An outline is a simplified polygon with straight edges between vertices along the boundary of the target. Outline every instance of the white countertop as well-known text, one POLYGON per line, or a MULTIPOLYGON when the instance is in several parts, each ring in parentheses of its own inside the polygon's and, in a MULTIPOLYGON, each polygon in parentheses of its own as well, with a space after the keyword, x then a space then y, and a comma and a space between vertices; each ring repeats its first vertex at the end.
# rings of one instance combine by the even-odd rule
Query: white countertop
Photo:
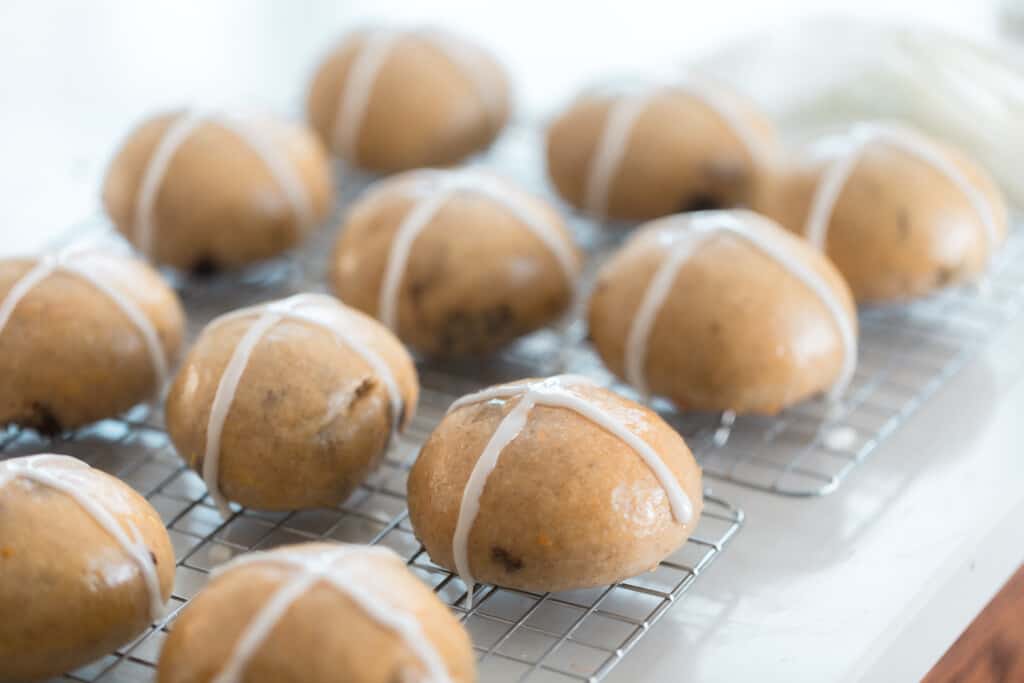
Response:
MULTIPOLYGON (((746 510, 748 523, 720 559, 614 671, 609 681, 908 681, 924 674, 1024 559, 1024 407, 1024 319, 1013 325, 889 440, 833 494, 823 499, 789 499, 712 481, 717 491, 746 510)), ((435 3, 376 2, 372 12, 328 1, 291 4, 235 0, 195 9, 127 2, 106 4, 2 3, 0 13, 0 249, 0 255, 32 249, 97 211, 98 183, 116 141, 146 112, 182 102, 256 102, 294 111, 313 62, 345 27, 370 16, 441 23, 479 35, 521 76, 520 97, 527 112, 545 112, 598 74, 685 58, 765 21, 783 21, 810 7, 853 7, 856 12, 918 17, 984 37, 992 28, 983 2, 945 8, 930 2, 801 2, 763 3, 722 0, 694 10, 652 0, 637 0, 618 7, 534 0, 495 6, 467 1, 435 3)))

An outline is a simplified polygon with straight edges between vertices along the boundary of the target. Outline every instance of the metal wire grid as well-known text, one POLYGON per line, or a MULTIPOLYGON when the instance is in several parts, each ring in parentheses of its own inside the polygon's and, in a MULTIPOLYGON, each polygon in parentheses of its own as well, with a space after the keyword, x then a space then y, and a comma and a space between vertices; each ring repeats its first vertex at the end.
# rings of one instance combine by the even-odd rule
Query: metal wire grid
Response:
POLYGON ((239 553, 291 543, 319 540, 380 544, 396 550, 466 624, 479 657, 483 681, 599 681, 624 657, 639 639, 715 560, 743 522, 742 511, 707 492, 704 516, 686 545, 651 573, 609 587, 556 594, 538 594, 489 586, 479 589, 472 610, 464 607, 465 587, 458 578, 432 563, 417 542, 407 518, 405 502, 406 477, 413 455, 455 396, 427 390, 420 414, 389 456, 360 489, 340 508, 301 511, 284 514, 243 510, 222 521, 207 495, 201 478, 180 462, 162 426, 159 413, 143 405, 121 418, 107 420, 52 440, 14 428, 0 434, 0 455, 7 457, 43 451, 66 452, 118 477, 147 497, 165 521, 177 558, 177 573, 168 616, 118 651, 66 676, 64 680, 110 682, 151 680, 161 646, 179 610, 205 585, 210 569, 239 553))

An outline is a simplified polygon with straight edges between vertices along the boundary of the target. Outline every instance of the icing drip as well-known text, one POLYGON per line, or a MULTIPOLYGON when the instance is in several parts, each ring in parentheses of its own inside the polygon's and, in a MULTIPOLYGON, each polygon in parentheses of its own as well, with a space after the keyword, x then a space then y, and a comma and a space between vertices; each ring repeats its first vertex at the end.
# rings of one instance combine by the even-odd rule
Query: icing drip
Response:
POLYGON ((722 413, 720 417, 719 424, 712 437, 712 443, 717 447, 723 447, 727 444, 732 432, 733 425, 735 424, 736 416, 735 411, 727 410, 722 413))
POLYGON ((175 119, 163 134, 144 169, 134 209, 133 233, 134 241, 140 252, 147 256, 152 256, 153 240, 156 232, 154 212, 156 200, 170 165, 176 153, 201 125, 208 123, 219 125, 235 135, 258 156, 283 194, 294 214, 300 228, 312 223, 314 219, 313 207, 304 182, 287 154, 270 134, 256 125, 251 116, 227 112, 210 112, 188 111, 175 119))
POLYGON ((807 239, 819 249, 824 248, 833 211, 841 193, 868 146, 877 143, 888 144, 922 161, 944 176, 964 194, 972 206, 982 224, 990 253, 994 250, 998 237, 993 209, 981 191, 973 185, 939 147, 923 136, 909 129, 897 126, 877 124, 860 124, 851 130, 845 152, 827 168, 815 191, 804 232, 807 239))
POLYGON ((427 670, 422 680, 428 683, 448 683, 450 678, 442 657, 424 632, 415 614, 407 612, 383 599, 372 588, 377 585, 377 578, 367 560, 376 558, 402 561, 394 552, 382 547, 343 546, 334 550, 316 555, 285 550, 249 553, 215 570, 214 578, 241 566, 279 564, 296 569, 297 573, 289 579, 274 593, 240 635, 228 660, 214 679, 212 683, 239 683, 243 678, 245 669, 252 657, 262 646, 291 606, 317 584, 326 584, 350 598, 371 618, 397 634, 427 670))
POLYGON ((385 385, 388 392, 393 434, 398 428, 403 418, 404 402, 396 379, 389 365, 358 332, 358 323, 338 300, 324 294, 301 294, 266 304, 242 309, 219 317, 209 324, 208 331, 229 321, 245 317, 257 316, 237 345, 220 379, 211 405, 206 437, 202 474, 209 493, 223 515, 227 517, 230 513, 227 500, 219 490, 219 468, 221 437, 225 423, 239 385, 253 351, 262 338, 276 325, 285 320, 296 320, 320 327, 330 332, 362 358, 385 385))
POLYGON ((154 373, 157 386, 162 388, 167 374, 167 360, 156 328, 144 312, 128 297, 106 282, 101 273, 90 269, 90 258, 103 257, 102 251, 73 245, 60 251, 42 256, 34 267, 14 284, 0 303, 0 335, 18 305, 36 286, 56 272, 64 272, 79 277, 99 291, 114 304, 129 320, 139 333, 146 347, 154 373))
POLYGON ((571 290, 575 285, 576 263, 572 248, 565 236, 546 216, 533 205, 530 199, 493 178, 482 173, 468 170, 451 171, 430 170, 411 173, 411 181, 397 186, 413 193, 418 201, 402 220, 393 239, 387 261, 378 304, 378 318, 390 329, 397 330, 397 313, 399 289, 415 240, 447 202, 456 195, 471 194, 478 195, 504 208, 545 244, 557 260, 571 290))
POLYGON ((473 467, 462 496, 453 542, 453 554, 457 572, 467 587, 467 601, 471 605, 475 583, 469 563, 468 550, 469 537, 479 511, 481 498, 488 479, 506 446, 514 440, 526 425, 531 411, 536 406, 560 407, 572 410, 624 442, 642 458, 665 490, 674 518, 683 525, 692 520, 693 510, 692 503, 671 470, 649 444, 631 431, 615 417, 571 390, 574 386, 594 384, 590 378, 577 375, 559 375, 539 381, 517 383, 488 389, 465 396, 453 403, 448 413, 468 405, 494 400, 504 400, 519 397, 518 403, 501 421, 473 467))
POLYGON ((843 345, 844 355, 842 367, 829 393, 832 398, 840 396, 848 385, 855 371, 857 356, 857 343, 854 323, 850 314, 827 282, 792 253, 778 237, 777 229, 765 219, 751 212, 720 212, 716 211, 672 216, 653 222, 659 242, 671 249, 645 291, 636 315, 632 321, 626 343, 624 363, 627 381, 643 394, 649 394, 645 370, 646 358, 651 331, 681 268, 708 238, 723 233, 742 239, 775 261, 816 295, 834 320, 843 345))
POLYGON ((657 94, 677 92, 697 99, 724 121, 740 141, 750 156, 757 162, 762 155, 756 134, 730 103, 712 88, 696 80, 666 86, 655 93, 648 92, 622 97, 612 105, 601 133, 585 183, 583 209, 590 214, 602 217, 606 215, 612 183, 626 154, 630 136, 638 118, 649 106, 657 94))
POLYGON ((149 617, 153 622, 164 615, 164 601, 155 562, 138 527, 128 518, 118 519, 86 492, 87 484, 79 474, 87 472, 93 468, 80 460, 67 456, 51 454, 41 454, 0 461, 0 489, 13 480, 20 478, 60 491, 70 497, 105 531, 112 537, 138 567, 149 596, 149 617), (46 467, 52 464, 62 467, 46 467))
POLYGON ((500 91, 481 62, 481 57, 473 48, 447 32, 434 29, 424 29, 408 32, 380 29, 370 31, 352 62, 340 95, 340 101, 334 123, 333 145, 345 159, 356 164, 358 157, 358 135, 366 116, 373 90, 380 72, 398 43, 405 38, 414 36, 426 41, 445 55, 472 83, 480 96, 489 119, 493 122, 501 117, 502 99, 500 91))

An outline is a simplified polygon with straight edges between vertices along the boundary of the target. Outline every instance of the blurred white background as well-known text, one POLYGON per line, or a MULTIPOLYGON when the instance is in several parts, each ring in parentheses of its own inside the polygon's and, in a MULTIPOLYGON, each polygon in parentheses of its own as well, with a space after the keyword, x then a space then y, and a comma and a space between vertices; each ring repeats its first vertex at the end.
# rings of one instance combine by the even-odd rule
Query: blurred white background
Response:
POLYGON ((942 27, 983 40, 993 40, 999 31, 991 3, 975 0, 944 2, 933 0, 726 0, 700 1, 558 2, 554 0, 403 2, 228 0, 204 2, 50 2, 6 0, 0 5, 0 248, 0 254, 29 250, 99 210, 98 189, 106 162, 126 131, 151 110, 188 103, 208 105, 250 103, 299 114, 308 78, 316 61, 349 27, 372 22, 431 23, 466 32, 496 52, 513 73, 521 116, 541 116, 563 103, 581 85, 605 74, 664 68, 693 59, 757 28, 786 26, 807 15, 834 12, 942 27))

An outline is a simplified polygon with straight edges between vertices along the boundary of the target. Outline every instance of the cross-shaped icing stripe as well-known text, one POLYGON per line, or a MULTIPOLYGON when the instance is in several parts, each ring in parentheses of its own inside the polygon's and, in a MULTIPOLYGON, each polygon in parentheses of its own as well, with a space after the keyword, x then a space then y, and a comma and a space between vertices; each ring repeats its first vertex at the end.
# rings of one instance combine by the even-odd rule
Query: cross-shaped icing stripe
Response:
POLYGON ((286 549, 247 553, 213 571, 214 579, 240 567, 259 565, 280 565, 297 570, 270 597, 253 619, 245 627, 227 660, 211 683, 240 683, 252 656, 260 649, 289 608, 316 585, 327 585, 349 597, 372 619, 399 636, 424 667, 426 674, 421 680, 425 683, 447 683, 451 680, 444 660, 424 632, 417 616, 382 598, 375 588, 379 580, 369 560, 378 559, 401 562, 399 556, 389 549, 377 546, 341 546, 336 549, 318 554, 297 552, 286 549))
POLYGON ((372 348, 372 344, 359 333, 360 323, 340 301, 327 295, 306 293, 261 305, 242 309, 218 317, 208 325, 204 334, 229 321, 241 318, 254 318, 252 323, 235 348, 221 376, 211 406, 207 430, 202 474, 209 493, 223 515, 227 517, 230 512, 227 499, 222 495, 219 485, 219 467, 221 439, 224 424, 252 352, 268 331, 284 320, 296 320, 320 327, 330 332, 362 358, 386 386, 389 396, 393 434, 404 419, 404 402, 396 379, 388 363, 372 348))
POLYGON ((426 170, 411 172, 394 184, 390 183, 370 191, 369 198, 393 188, 410 193, 416 198, 416 202, 402 220, 391 243, 378 302, 378 317, 389 329, 398 330, 398 295, 414 242, 446 203, 457 195, 478 195, 504 208, 514 216, 546 246, 556 258, 570 288, 574 288, 577 266, 572 246, 562 231, 537 208, 530 197, 506 185, 496 178, 478 170, 465 169, 456 171, 426 170))
POLYGON ((92 468, 84 462, 68 456, 52 454, 40 454, 0 461, 0 489, 17 479, 23 479, 62 492, 74 500, 104 531, 110 535, 138 567, 149 597, 149 618, 155 621, 164 614, 164 603, 155 561, 139 529, 128 516, 116 517, 97 500, 86 492, 88 488, 87 474, 92 468))
POLYGON ((470 79, 477 92, 492 123, 500 116, 502 101, 500 87, 480 64, 482 57, 476 49, 447 32, 435 29, 421 29, 407 32, 385 29, 376 29, 367 32, 365 40, 351 64, 342 89, 333 127, 333 144, 349 162, 357 163, 358 135, 363 123, 378 76, 399 42, 410 37, 416 37, 428 42, 441 52, 470 79))
POLYGON ((843 363, 829 393, 833 397, 840 396, 853 377, 857 359, 857 343, 854 319, 830 284, 803 261, 785 241, 788 236, 781 229, 756 213, 744 211, 711 211, 671 216, 650 223, 650 232, 669 251, 645 291, 630 327, 626 345, 624 361, 626 380, 643 394, 649 393, 645 369, 650 334, 680 270, 704 242, 715 235, 726 234, 745 241, 773 260, 805 285, 820 301, 834 321, 843 346, 843 363))
POLYGON ((713 88, 698 80, 691 79, 681 81, 652 91, 623 96, 609 110, 597 144, 585 183, 583 207, 590 215, 601 217, 606 216, 612 183, 626 154, 629 140, 637 120, 659 94, 678 92, 697 99, 724 121, 756 163, 763 155, 755 132, 733 105, 713 88))
POLYGON ((311 224, 314 219, 312 203, 304 182, 294 164, 282 147, 282 142, 273 139, 252 115, 229 112, 208 112, 189 110, 178 116, 164 132, 144 168, 134 209, 133 234, 135 243, 142 254, 151 256, 156 229, 154 211, 159 192, 174 156, 202 124, 211 123, 221 126, 241 139, 261 160, 281 190, 295 215, 300 228, 311 224))
POLYGON ((141 336, 149 354, 156 381, 157 387, 161 387, 166 379, 167 369, 167 359, 157 331, 153 323, 134 301, 104 279, 101 268, 96 267, 100 259, 107 265, 116 264, 115 260, 95 247, 79 245, 72 245, 62 250, 42 256, 33 267, 14 284, 0 303, 0 333, 1 335, 18 305, 32 290, 54 273, 61 272, 73 275, 85 281, 105 296, 129 319, 141 336))
POLYGON ((501 385, 465 396, 453 403, 449 410, 449 414, 465 406, 495 400, 519 399, 517 404, 501 421, 474 465, 462 496, 453 542, 453 553, 457 572, 467 587, 468 601, 472 602, 474 580, 469 563, 468 550, 469 537, 480 509, 481 498, 489 476, 496 466, 505 447, 517 437, 526 425, 532 410, 535 406, 559 407, 571 410, 623 441, 642 458, 665 490, 674 518, 681 524, 690 523, 693 513, 693 506, 677 478, 658 453, 644 440, 613 415, 577 392, 573 391, 574 386, 593 386, 593 381, 585 376, 573 375, 560 375, 541 380, 501 385))
POLYGON ((998 235, 993 208, 983 193, 970 181, 941 148, 921 134, 902 126, 873 123, 866 123, 855 126, 844 141, 846 149, 826 170, 815 191, 803 234, 819 249, 824 249, 833 211, 840 195, 868 147, 874 144, 887 144, 920 160, 947 178, 968 200, 981 222, 985 233, 989 254, 994 250, 998 239, 998 235))

